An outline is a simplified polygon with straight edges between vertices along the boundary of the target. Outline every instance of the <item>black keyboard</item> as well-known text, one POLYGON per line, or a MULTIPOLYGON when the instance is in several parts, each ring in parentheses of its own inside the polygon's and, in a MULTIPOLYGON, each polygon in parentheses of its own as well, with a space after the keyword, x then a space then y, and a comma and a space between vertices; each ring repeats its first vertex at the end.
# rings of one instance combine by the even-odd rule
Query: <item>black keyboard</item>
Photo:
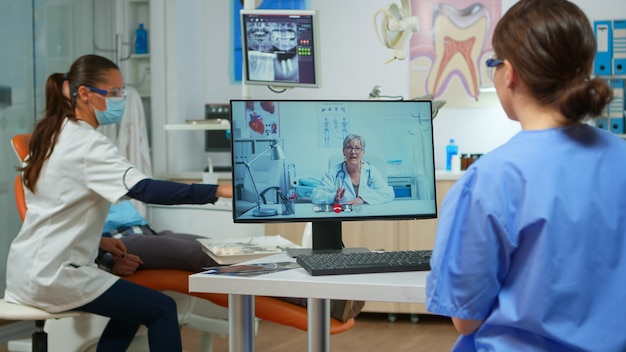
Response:
POLYGON ((410 271, 426 271, 430 270, 430 261, 432 250, 410 250, 412 251, 365 252, 343 253, 323 253, 308 255, 299 255, 295 260, 312 276, 369 273, 397 272, 410 271))

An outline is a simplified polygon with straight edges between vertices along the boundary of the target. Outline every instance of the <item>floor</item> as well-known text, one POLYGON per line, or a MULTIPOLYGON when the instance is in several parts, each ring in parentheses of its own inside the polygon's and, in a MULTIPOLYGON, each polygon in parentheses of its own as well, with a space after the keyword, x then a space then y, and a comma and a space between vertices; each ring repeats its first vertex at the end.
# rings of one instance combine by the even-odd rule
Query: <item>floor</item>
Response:
MULTIPOLYGON (((425 315, 421 316, 417 323, 412 323, 409 315, 398 315, 396 322, 389 322, 387 314, 364 313, 358 317, 354 328, 346 332, 331 336, 330 345, 332 351, 391 351, 395 352, 410 351, 418 351, 441 352, 450 350, 459 335, 448 318, 425 315)), ((255 347, 257 352, 282 352, 307 351, 307 332, 265 321, 260 321, 255 347)), ((197 352, 198 333, 192 330, 183 329, 184 349, 188 352, 197 352)), ((214 337, 213 352, 228 352, 228 337, 214 337)))
MULTIPOLYGON (((396 321, 390 322, 387 314, 363 313, 358 317, 354 328, 346 332, 331 336, 330 345, 332 351, 392 351, 396 352, 407 351, 422 351, 437 352, 449 351, 458 335, 448 318, 426 315, 419 316, 419 321, 413 323, 408 315, 398 315, 396 321)), ((260 321, 255 348, 257 352, 282 352, 305 351, 307 347, 307 332, 266 321, 260 321)), ((186 352, 198 352, 200 334, 195 330, 183 328, 181 333, 183 338, 183 347, 186 352)), ((213 343, 213 352, 228 352, 228 336, 215 336, 213 343)), ((0 344, 0 352, 7 352, 6 344, 0 344)))

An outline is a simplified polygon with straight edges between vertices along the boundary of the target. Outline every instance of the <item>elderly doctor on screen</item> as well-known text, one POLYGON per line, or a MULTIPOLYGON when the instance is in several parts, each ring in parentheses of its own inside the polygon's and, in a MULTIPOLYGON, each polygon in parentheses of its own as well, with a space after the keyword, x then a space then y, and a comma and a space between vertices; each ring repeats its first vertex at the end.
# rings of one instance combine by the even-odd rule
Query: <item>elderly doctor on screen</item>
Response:
POLYGON ((366 204, 380 204, 389 202, 394 199, 394 192, 378 170, 371 163, 362 160, 365 153, 365 142, 362 136, 351 134, 344 139, 343 148, 344 161, 331 167, 323 177, 320 184, 312 192, 311 199, 314 204, 347 204, 351 205, 366 204))

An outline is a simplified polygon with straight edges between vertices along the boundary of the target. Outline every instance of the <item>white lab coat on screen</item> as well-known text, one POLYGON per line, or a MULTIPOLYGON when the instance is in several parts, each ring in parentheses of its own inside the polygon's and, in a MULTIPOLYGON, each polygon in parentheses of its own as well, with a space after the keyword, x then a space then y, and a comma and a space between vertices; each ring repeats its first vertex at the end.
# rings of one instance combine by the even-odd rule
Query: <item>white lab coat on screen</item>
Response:
POLYGON ((109 288, 119 278, 96 267, 95 261, 98 251, 102 228, 111 203, 116 203, 137 183, 146 177, 121 155, 117 147, 107 138, 83 121, 73 122, 66 119, 52 154, 41 171, 35 194, 25 189, 28 211, 21 230, 12 243, 8 255, 5 300, 39 307, 51 312, 57 312, 76 308, 92 301, 109 288))

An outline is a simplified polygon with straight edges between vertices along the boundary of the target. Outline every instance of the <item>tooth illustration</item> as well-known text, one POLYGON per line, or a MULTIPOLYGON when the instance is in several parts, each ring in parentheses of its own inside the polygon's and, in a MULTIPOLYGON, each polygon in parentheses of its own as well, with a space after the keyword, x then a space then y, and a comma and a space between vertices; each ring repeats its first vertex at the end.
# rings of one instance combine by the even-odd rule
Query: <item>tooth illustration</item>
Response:
POLYGON ((474 4, 459 11, 448 4, 439 4, 433 14, 433 24, 435 57, 431 72, 428 81, 429 90, 434 96, 438 95, 440 89, 445 89, 445 83, 452 75, 459 75, 463 85, 477 101, 479 92, 478 64, 483 50, 483 46, 486 39, 489 26, 489 17, 488 10, 481 4, 474 4))

